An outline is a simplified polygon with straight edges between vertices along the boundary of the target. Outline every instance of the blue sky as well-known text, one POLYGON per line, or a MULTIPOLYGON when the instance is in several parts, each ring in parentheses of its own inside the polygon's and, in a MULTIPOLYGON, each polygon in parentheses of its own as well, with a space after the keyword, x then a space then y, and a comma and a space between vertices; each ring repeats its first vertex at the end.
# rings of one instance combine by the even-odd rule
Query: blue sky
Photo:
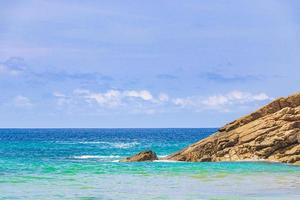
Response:
POLYGON ((299 91, 300 55, 300 18, 298 1, 260 0, 238 1, 201 1, 197 0, 185 1, 169 0, 161 1, 128 1, 124 0, 98 1, 31 0, 25 1, 5 0, 0 2, 0 127, 218 127, 269 102, 274 98, 291 94, 299 91))

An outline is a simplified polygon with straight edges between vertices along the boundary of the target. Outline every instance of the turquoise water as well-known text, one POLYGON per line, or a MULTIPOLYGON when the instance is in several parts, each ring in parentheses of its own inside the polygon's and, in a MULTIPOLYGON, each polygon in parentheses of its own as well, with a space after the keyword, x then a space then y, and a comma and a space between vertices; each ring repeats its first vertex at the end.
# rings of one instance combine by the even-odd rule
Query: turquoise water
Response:
POLYGON ((282 164, 244 162, 228 163, 196 163, 174 162, 133 163, 120 163, 116 161, 145 149, 152 149, 162 156, 169 154, 213 133, 217 129, 0 129, 0 199, 300 199, 300 167, 282 164))

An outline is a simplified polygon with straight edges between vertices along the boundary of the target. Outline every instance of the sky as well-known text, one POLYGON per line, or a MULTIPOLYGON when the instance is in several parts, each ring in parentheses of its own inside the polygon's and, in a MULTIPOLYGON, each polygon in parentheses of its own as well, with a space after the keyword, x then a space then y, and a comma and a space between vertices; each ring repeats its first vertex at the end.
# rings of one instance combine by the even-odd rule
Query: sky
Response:
POLYGON ((65 128, 69 127, 104 128, 112 128, 145 127, 149 128, 172 127, 220 127, 233 120, 251 112, 276 98, 299 92, 300 80, 300 3, 296 0, 249 0, 241 1, 219 0, 215 1, 205 0, 180 1, 176 0, 113 0, 86 1, 74 0, 70 1, 62 0, 1 0, 0 5, 0 127, 65 128))

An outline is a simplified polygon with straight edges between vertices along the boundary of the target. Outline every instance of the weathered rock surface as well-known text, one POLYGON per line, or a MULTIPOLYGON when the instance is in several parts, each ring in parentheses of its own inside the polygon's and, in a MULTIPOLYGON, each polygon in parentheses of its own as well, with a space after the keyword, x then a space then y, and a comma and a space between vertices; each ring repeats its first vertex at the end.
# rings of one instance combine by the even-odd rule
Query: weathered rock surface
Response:
POLYGON ((165 158, 170 160, 199 162, 206 161, 231 161, 254 160, 262 160, 289 163, 300 164, 300 92, 286 98, 280 98, 261 108, 255 112, 234 121, 224 126, 216 133, 180 151, 165 158))
POLYGON ((132 162, 145 161, 149 161, 158 160, 158 158, 155 152, 148 150, 150 151, 144 151, 132 156, 127 158, 123 160, 120 161, 122 162, 132 162))

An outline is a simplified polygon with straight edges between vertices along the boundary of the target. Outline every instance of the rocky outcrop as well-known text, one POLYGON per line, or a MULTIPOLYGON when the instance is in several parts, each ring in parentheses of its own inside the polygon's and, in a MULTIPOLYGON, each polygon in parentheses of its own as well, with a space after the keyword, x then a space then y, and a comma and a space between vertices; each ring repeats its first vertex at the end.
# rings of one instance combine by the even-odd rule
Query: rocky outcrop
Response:
POLYGON ((216 133, 180 151, 165 158, 170 160, 199 162, 208 161, 232 161, 255 160, 263 160, 277 162, 300 164, 300 92, 286 98, 280 98, 261 108, 255 112, 234 121, 224 126, 216 133))
POLYGON ((137 154, 133 156, 132 156, 120 161, 121 162, 132 162, 145 161, 149 161, 158 160, 158 158, 155 152, 148 150, 150 151, 144 151, 137 154))

